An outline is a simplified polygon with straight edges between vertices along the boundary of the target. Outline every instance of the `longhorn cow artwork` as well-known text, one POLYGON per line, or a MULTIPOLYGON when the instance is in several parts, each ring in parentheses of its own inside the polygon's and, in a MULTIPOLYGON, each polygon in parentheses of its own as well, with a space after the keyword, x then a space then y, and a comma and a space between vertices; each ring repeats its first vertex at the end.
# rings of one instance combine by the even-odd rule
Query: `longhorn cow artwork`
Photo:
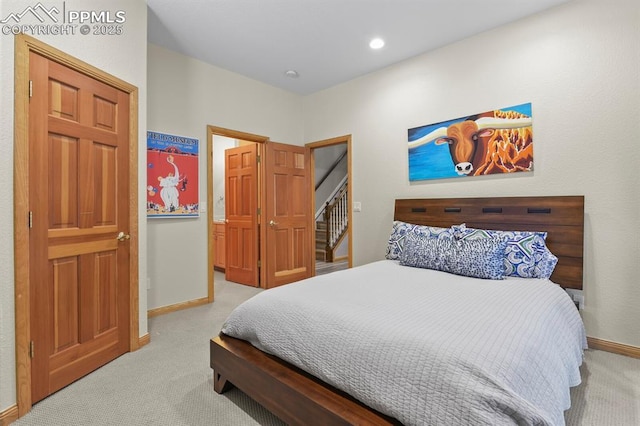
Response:
POLYGON ((414 128, 408 130, 409 181, 520 172, 533 170, 533 149, 531 103, 524 104, 414 128))

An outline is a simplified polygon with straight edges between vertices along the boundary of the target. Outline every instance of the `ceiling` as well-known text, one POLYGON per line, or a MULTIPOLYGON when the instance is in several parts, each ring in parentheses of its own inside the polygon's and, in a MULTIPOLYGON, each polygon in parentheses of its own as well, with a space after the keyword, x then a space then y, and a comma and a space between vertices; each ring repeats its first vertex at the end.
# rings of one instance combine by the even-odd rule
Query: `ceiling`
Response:
POLYGON ((216 66, 289 91, 305 95, 333 86, 415 56, 569 1, 564 0, 267 0, 148 0, 148 41, 216 66), (373 37, 382 37, 386 43, 382 49, 372 50, 368 45, 373 37), (299 78, 291 78, 284 75, 287 70, 296 70, 299 78))

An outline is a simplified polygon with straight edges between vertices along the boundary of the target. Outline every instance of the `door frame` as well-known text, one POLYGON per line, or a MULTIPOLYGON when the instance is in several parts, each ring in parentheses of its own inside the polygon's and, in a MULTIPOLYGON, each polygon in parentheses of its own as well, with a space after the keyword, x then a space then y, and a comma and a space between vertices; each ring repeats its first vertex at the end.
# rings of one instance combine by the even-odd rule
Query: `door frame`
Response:
MULTIPOLYGON (((213 178, 213 136, 215 135, 257 143, 258 154, 261 158, 264 153, 264 144, 270 140, 270 137, 243 132, 207 124, 207 141, 206 145, 207 171, 207 242, 208 251, 207 258, 208 284, 207 299, 209 304, 215 300, 214 287, 214 257, 215 243, 213 239, 213 189, 214 185, 213 178)), ((264 252, 264 239, 262 236, 262 227, 260 227, 259 235, 260 239, 259 254, 264 252)), ((260 288, 265 281, 265 273, 264 268, 261 268, 259 274, 260 288)), ((263 199, 263 190, 259 176, 258 195, 259 200, 263 199)), ((260 215, 258 221, 260 225, 260 215)))
MULTIPOLYGON (((351 147, 351 135, 345 135, 332 138, 309 143, 305 145, 310 151, 311 194, 312 200, 315 200, 315 191, 313 182, 315 182, 315 163, 314 150, 320 148, 336 145, 346 144, 347 148, 347 182, 348 204, 348 226, 347 230, 348 244, 348 266, 350 269, 353 265, 352 247, 353 241, 353 212, 352 208, 353 204, 352 154, 351 147)), ((310 204, 310 213, 312 218, 315 218, 315 201, 310 204)), ((313 271, 315 276, 315 256, 313 255, 312 262, 313 271)), ((312 240, 313 246, 313 251, 315 254, 315 236, 312 240)))
POLYGON ((138 185, 138 88, 68 54, 27 35, 21 34, 15 36, 14 90, 15 94, 14 103, 14 253, 16 377, 16 391, 18 418, 30 411, 32 406, 31 391, 31 362, 29 351, 31 317, 30 306, 29 246, 29 230, 27 221, 29 210, 29 54, 33 52, 129 94, 130 107, 129 126, 129 169, 130 173, 129 192, 129 233, 131 237, 130 243, 129 310, 129 351, 134 351, 148 342, 148 335, 139 337, 139 302, 138 185))

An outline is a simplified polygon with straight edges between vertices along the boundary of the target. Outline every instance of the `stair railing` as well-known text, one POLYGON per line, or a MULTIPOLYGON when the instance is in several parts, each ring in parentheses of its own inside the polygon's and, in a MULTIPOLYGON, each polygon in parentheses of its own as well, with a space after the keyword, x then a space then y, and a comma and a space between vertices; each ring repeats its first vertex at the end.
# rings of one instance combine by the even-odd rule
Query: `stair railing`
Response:
POLYGON ((324 219, 326 226, 326 249, 327 262, 332 262, 334 249, 345 233, 348 226, 348 202, 347 185, 346 181, 331 202, 327 201, 324 210, 324 219))
POLYGON ((345 175, 341 181, 340 181, 332 192, 326 200, 324 204, 320 204, 320 208, 316 211, 315 216, 315 221, 324 221, 324 214, 327 204, 332 204, 340 192, 345 188, 347 184, 348 176, 345 175))
POLYGON ((328 177, 346 156, 347 155, 347 151, 345 150, 334 162, 320 179, 315 186, 315 190, 317 190, 328 177))

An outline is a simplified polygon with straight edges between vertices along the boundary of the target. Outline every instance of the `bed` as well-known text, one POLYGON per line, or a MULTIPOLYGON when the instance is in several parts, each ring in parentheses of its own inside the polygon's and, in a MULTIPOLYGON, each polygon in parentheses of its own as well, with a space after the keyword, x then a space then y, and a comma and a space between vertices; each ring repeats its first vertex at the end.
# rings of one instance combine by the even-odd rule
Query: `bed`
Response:
POLYGON ((579 369, 586 340, 580 316, 562 288, 582 289, 582 267, 584 200, 582 196, 555 197, 517 197, 396 200, 394 220, 398 222, 461 230, 500 230, 545 231, 545 245, 558 258, 550 280, 509 277, 503 281, 467 277, 431 269, 412 267, 408 248, 400 260, 392 258, 261 293, 238 307, 223 326, 223 331, 210 342, 210 364, 214 372, 214 390, 220 394, 234 385, 289 424, 431 424, 436 423, 513 424, 563 424, 562 412, 570 406, 569 388, 580 383, 579 369), (243 311, 260 320, 245 326, 243 311), (278 300, 276 308, 268 304, 271 298, 278 300), (308 341, 302 340, 300 334, 314 337, 308 341), (433 349, 429 341, 441 341, 433 349))

